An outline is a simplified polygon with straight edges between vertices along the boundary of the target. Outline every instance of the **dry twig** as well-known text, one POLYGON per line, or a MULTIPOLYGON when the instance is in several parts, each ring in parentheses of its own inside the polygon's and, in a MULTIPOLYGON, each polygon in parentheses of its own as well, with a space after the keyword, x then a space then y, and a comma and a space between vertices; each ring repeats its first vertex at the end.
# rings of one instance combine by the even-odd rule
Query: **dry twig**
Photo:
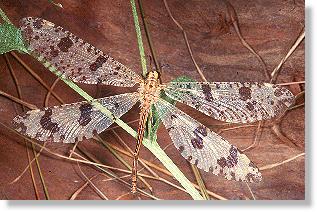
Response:
POLYGON ((295 156, 285 160, 281 162, 271 164, 263 166, 259 168, 261 171, 274 168, 289 162, 294 160, 300 157, 305 155, 305 153, 301 153, 295 156))

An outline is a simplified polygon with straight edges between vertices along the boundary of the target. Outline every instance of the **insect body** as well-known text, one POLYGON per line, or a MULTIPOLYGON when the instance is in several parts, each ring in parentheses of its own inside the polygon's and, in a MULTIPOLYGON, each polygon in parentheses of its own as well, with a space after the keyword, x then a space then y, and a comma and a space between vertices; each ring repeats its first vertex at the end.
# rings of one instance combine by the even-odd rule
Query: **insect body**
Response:
MULTIPOLYGON (((137 143, 134 155, 132 181, 132 191, 136 192, 137 164, 140 147, 143 139, 146 121, 151 107, 154 106, 159 116, 166 128, 175 146, 181 153, 184 158, 199 168, 217 175, 223 175, 226 179, 249 182, 259 182, 262 177, 257 167, 240 151, 223 138, 160 97, 161 90, 170 98, 188 105, 205 114, 215 119, 233 123, 248 123, 272 118, 284 112, 294 102, 294 96, 286 88, 266 83, 246 82, 180 82, 160 83, 158 73, 154 71, 149 72, 148 76, 144 79, 106 54, 64 29, 40 18, 29 17, 22 19, 21 24, 22 33, 32 54, 40 57, 51 64, 61 72, 63 76, 79 83, 94 84, 102 84, 126 87, 132 87, 136 84, 140 85, 137 92, 122 94, 95 100, 112 112, 115 117, 120 117, 139 101, 141 109, 137 143)), ((20 132, 38 140, 70 143, 91 138, 96 134, 100 133, 112 124, 113 120, 103 114, 86 101, 29 111, 14 118, 15 128, 20 132)))
POLYGON ((158 100, 160 94, 161 86, 159 82, 159 76, 158 72, 154 71, 150 71, 152 72, 149 72, 147 77, 145 81, 141 83, 139 89, 138 88, 140 103, 141 103, 140 108, 141 108, 140 115, 140 119, 138 129, 138 135, 136 147, 134 154, 133 162, 132 175, 132 192, 134 193, 136 192, 137 172, 137 166, 139 153, 141 145, 143 140, 145 129, 146 122, 152 105, 158 100))

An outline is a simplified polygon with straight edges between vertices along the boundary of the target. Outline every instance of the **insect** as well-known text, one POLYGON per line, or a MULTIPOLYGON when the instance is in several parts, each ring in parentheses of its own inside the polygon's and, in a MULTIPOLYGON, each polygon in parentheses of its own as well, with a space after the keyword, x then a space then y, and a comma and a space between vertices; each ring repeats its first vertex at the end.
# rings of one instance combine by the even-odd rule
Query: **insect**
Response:
MULTIPOLYGON (((212 118, 230 123, 248 123, 272 118, 284 112, 294 102, 294 96, 290 91, 283 87, 266 83, 246 82, 180 82, 160 83, 159 73, 153 70, 144 78, 138 75, 125 66, 93 46, 59 26, 40 18, 29 17, 21 20, 21 28, 23 36, 32 54, 42 57, 44 61, 48 61, 61 72, 63 76, 76 82, 90 84, 101 84, 126 87, 132 87, 138 84, 137 92, 123 94, 102 98, 95 100, 112 112, 115 117, 120 117, 128 111, 139 101, 141 107, 137 142, 134 155, 132 174, 132 192, 136 192, 137 184, 137 169, 139 153, 150 109, 154 105, 175 146, 186 160, 207 172, 211 172, 216 175, 221 175, 230 180, 250 182, 259 182, 262 178, 261 174, 255 164, 248 159, 246 155, 223 138, 160 97, 163 91, 170 98, 190 106, 212 118)), ((16 130, 32 138, 42 141, 72 143, 90 138, 102 132, 113 123, 112 119, 106 116, 88 102, 85 101, 29 111, 15 117, 13 122, 16 130)))

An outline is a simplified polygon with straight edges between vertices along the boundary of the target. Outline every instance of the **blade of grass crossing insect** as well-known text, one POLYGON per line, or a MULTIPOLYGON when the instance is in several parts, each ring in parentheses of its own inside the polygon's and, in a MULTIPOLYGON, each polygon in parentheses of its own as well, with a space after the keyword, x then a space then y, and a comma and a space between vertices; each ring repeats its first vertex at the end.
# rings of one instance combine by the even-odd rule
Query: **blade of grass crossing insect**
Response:
POLYGON ((130 0, 131 8, 132 6, 132 11, 134 22, 136 32, 137 36, 138 44, 140 55, 143 76, 145 77, 147 73, 146 61, 145 56, 143 44, 141 31, 139 23, 139 21, 136 6, 135 2, 134 0, 130 0))

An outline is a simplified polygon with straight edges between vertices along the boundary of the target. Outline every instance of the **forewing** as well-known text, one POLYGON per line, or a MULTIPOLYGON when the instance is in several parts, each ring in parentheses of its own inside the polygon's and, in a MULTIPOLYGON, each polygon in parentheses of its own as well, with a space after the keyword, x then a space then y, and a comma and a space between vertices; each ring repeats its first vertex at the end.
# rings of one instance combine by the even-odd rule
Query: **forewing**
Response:
POLYGON ((31 52, 37 56, 43 57, 44 61, 48 61, 66 77, 76 82, 91 84, 95 84, 100 83, 110 85, 126 87, 131 87, 140 82, 141 81, 141 77, 131 70, 98 49, 74 35, 70 32, 63 29, 63 28, 41 18, 28 17, 22 19, 20 25, 24 39, 25 39, 31 52))
MULTIPOLYGON (((28 111, 24 114, 16 116, 13 121, 13 124, 16 130, 23 134, 41 141, 46 141, 70 143, 80 140, 92 138, 95 134, 99 134, 113 123, 113 120, 105 115, 86 101, 76 103, 50 107, 42 109, 28 111)), ((95 100, 112 112, 115 117, 120 117, 133 107, 132 106, 138 101, 138 93, 129 93, 97 99, 95 100)))
POLYGON ((237 82, 212 82, 208 83, 200 82, 176 82, 176 83, 168 83, 164 90, 167 96, 190 106, 218 120, 235 123, 243 123, 252 122, 269 119, 282 114, 294 101, 294 96, 289 90, 284 87, 279 86, 266 83, 247 82, 243 83, 237 82))
POLYGON ((193 164, 207 172, 209 171, 216 175, 223 175, 226 179, 249 182, 257 182, 262 179, 261 174, 255 164, 249 160, 245 154, 244 154, 234 146, 217 134, 213 132, 206 127, 177 108, 164 100, 160 99, 155 104, 161 118, 175 146, 181 153, 183 157, 193 164))

